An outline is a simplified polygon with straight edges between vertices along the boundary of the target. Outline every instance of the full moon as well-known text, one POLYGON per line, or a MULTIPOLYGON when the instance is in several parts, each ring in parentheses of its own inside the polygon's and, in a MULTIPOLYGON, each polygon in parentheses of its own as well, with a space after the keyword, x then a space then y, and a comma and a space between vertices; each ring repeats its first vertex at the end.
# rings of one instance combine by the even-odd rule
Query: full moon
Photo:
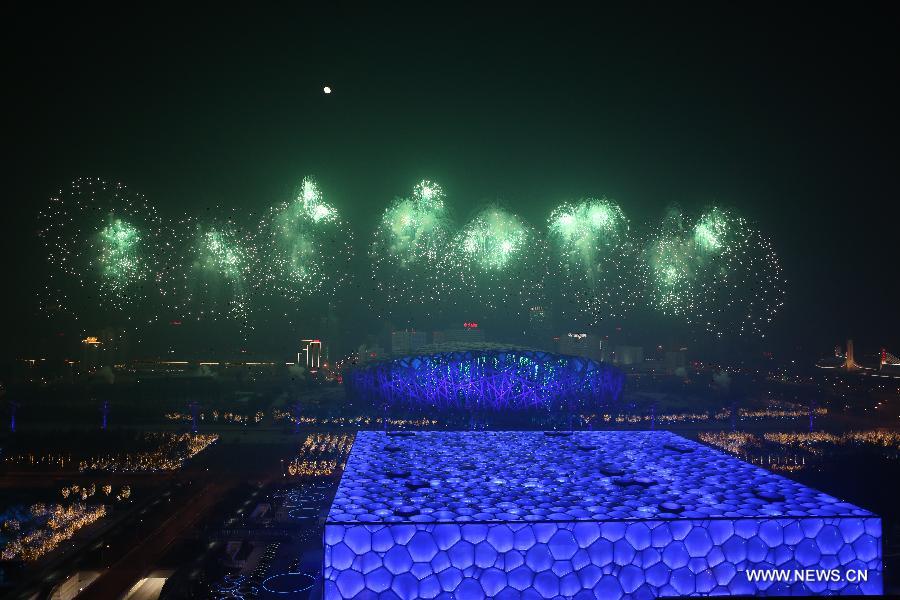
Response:
POLYGON ((330 94, 331 92, 332 91, 330 86, 324 86, 323 88, 323 92, 326 94, 330 94))

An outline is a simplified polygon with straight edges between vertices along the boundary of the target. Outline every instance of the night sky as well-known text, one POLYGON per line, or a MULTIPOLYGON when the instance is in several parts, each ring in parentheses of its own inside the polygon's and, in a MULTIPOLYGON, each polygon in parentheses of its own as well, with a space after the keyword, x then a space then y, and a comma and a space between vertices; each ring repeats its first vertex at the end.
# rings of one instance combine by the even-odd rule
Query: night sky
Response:
POLYGON ((665 5, 644 5, 632 13, 502 14, 363 10, 344 5, 326 14, 274 11, 189 14, 182 11, 9 13, 7 20, 7 125, 9 185, 3 220, 6 354, 21 355, 34 334, 34 288, 40 283, 41 249, 35 237, 37 211, 51 193, 81 175, 124 181, 172 216, 218 204, 256 213, 290 193, 304 175, 313 174, 364 241, 385 205, 424 177, 441 182, 460 222, 486 200, 498 199, 539 226, 559 201, 589 195, 614 197, 635 221, 658 218, 671 201, 692 209, 714 202, 736 207, 771 235, 784 263, 788 295, 771 340, 772 348, 813 358, 853 335, 859 346, 900 351, 900 312, 892 280, 897 278, 898 235, 898 54, 897 17, 869 5, 831 16, 773 6, 756 14, 698 7, 690 14, 665 5))

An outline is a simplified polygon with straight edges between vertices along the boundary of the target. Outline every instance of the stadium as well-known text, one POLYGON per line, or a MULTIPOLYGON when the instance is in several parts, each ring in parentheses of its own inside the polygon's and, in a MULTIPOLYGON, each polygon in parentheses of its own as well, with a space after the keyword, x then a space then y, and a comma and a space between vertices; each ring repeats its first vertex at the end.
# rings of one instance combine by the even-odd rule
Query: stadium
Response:
POLYGON ((569 356, 516 346, 488 344, 424 348, 425 352, 362 365, 352 371, 345 380, 349 396, 378 405, 413 409, 424 408, 443 410, 487 410, 506 411, 561 408, 593 408, 617 402, 624 382, 624 375, 617 368, 583 357, 569 356))

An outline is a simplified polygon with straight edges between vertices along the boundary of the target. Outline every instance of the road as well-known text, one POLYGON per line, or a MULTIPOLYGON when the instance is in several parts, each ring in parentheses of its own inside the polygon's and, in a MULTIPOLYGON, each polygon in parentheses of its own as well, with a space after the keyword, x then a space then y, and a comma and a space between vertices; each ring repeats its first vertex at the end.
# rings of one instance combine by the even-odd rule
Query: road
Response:
POLYGON ((275 456, 282 454, 291 446, 284 445, 262 447, 243 443, 230 444, 217 444, 205 452, 206 456, 187 465, 182 477, 191 481, 196 491, 180 503, 173 513, 151 533, 110 566, 104 573, 79 595, 79 599, 92 600, 108 600, 124 597, 144 577, 149 573, 174 542, 187 531, 191 530, 196 524, 228 491, 249 479, 257 481, 268 481, 281 475, 281 463, 275 456))
POLYGON ((141 579, 129 592, 123 600, 157 600, 167 579, 165 576, 152 576, 141 579))
POLYGON ((209 482, 204 484, 154 532, 140 544, 132 548, 78 596, 87 600, 108 600, 121 597, 128 593, 136 581, 140 580, 182 532, 192 527, 196 521, 212 507, 229 485, 223 482, 217 483, 209 482))

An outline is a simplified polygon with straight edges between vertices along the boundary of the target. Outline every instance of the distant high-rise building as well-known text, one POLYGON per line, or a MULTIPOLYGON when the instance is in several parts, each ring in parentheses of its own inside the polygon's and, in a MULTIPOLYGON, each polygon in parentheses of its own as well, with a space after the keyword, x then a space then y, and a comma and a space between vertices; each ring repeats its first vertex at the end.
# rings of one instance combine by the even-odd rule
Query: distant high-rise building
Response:
POLYGON ((81 341, 81 359, 79 365, 80 372, 91 372, 102 366, 102 342, 98 336, 88 336, 81 341))
POLYGON ((401 356, 409 354, 428 343, 428 337, 427 332, 423 332, 407 329, 408 330, 394 331, 391 335, 391 351, 394 356, 401 356))
POLYGON ((558 347, 560 354, 574 356, 580 356, 592 359, 598 362, 602 360, 602 338, 598 335, 587 333, 570 332, 559 337, 558 347))
POLYGON ((673 373, 681 369, 686 369, 687 365, 687 353, 685 349, 674 351, 666 351, 664 355, 664 366, 667 372, 673 373))
POLYGON ((112 368, 125 363, 128 359, 128 338, 125 330, 113 328, 104 328, 95 335, 86 336, 81 343, 81 357, 80 370, 90 372, 102 367, 112 368))
POLYGON ((323 344, 321 340, 317 339, 305 339, 301 341, 301 348, 297 356, 297 364, 304 366, 309 369, 318 369, 322 366, 323 358, 323 344))
POLYGON ((485 341, 484 331, 482 330, 477 322, 464 322, 462 328, 458 329, 448 329, 443 331, 443 341, 446 343, 480 343, 485 341))
POLYGON ((615 349, 615 356, 614 363, 621 365, 641 365, 644 361, 644 349, 640 346, 617 346, 615 349))

